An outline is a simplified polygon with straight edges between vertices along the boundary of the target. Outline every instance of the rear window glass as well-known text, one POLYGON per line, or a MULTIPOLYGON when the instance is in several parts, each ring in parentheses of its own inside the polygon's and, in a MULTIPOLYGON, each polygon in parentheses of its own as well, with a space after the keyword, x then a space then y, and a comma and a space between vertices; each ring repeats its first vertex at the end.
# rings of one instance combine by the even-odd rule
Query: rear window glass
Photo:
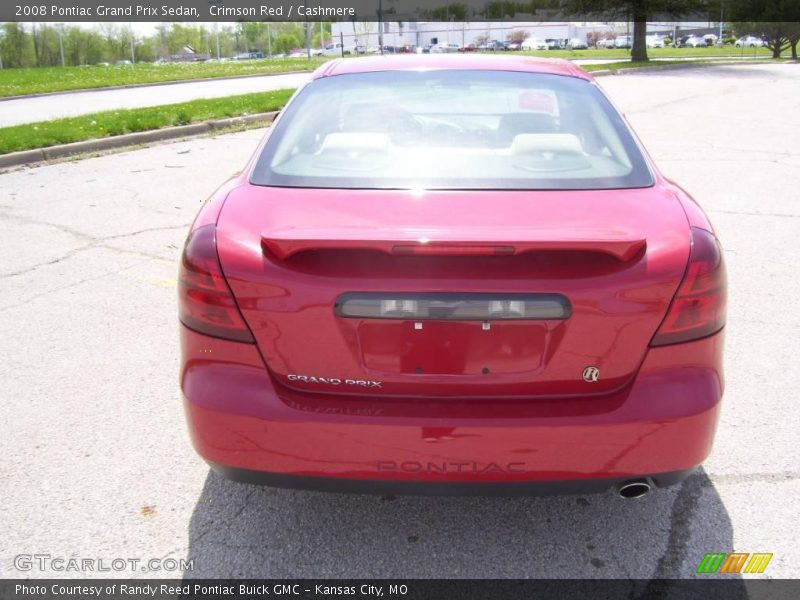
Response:
POLYGON ((652 186, 652 175, 623 121, 600 91, 588 81, 566 76, 498 71, 425 70, 364 73, 321 78, 307 85, 286 109, 267 142, 250 179, 253 184, 289 187, 400 189, 608 189, 652 186))

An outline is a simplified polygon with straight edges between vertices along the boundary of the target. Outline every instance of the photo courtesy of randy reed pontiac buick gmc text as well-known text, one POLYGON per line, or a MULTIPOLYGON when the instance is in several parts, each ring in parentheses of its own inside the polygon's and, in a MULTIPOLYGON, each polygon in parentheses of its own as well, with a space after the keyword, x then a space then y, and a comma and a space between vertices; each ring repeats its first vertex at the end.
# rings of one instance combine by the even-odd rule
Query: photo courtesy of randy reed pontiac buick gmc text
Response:
POLYGON ((386 589, 390 595, 403 595, 407 593, 407 585, 395 584, 384 587, 370 584, 362 584, 358 586, 334 586, 318 584, 288 584, 284 583, 264 584, 208 584, 196 583, 174 584, 142 584, 110 583, 102 585, 67 584, 37 584, 21 583, 15 585, 15 593, 18 597, 33 596, 74 596, 102 598, 112 596, 149 597, 216 597, 220 596, 243 597, 278 596, 296 596, 312 592, 318 596, 335 595, 357 595, 382 597, 386 589))

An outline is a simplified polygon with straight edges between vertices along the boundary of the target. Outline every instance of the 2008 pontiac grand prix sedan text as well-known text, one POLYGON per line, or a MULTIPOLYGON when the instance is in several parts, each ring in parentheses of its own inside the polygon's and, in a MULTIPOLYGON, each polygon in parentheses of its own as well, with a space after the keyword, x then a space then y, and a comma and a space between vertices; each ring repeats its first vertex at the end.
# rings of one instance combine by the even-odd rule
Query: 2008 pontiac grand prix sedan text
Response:
POLYGON ((684 191, 663 177, 602 91, 584 71, 566 62, 514 57, 425 55, 333 61, 321 67, 290 101, 243 172, 224 184, 202 208, 187 239, 180 275, 181 382, 194 448, 219 472, 234 479, 290 487, 423 493, 533 493, 601 491, 615 486, 629 498, 684 479, 710 452, 723 390, 721 365, 726 282, 720 246, 704 213, 684 191))

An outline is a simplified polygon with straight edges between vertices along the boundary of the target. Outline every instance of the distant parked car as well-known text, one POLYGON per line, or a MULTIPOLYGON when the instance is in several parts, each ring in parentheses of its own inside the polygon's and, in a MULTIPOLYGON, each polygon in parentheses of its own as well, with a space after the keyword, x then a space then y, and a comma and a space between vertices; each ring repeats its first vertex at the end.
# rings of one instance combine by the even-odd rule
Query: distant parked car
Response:
POLYGON ((477 46, 478 50, 485 51, 493 51, 504 50, 506 49, 504 43, 498 40, 489 40, 477 46))
POLYGON ((735 47, 740 48, 748 47, 753 48, 763 47, 764 43, 762 39, 752 35, 748 35, 739 38, 735 43, 735 47))
POLYGON ((615 39, 601 39, 596 41, 595 47, 599 49, 608 49, 614 47, 615 39))
POLYGON ((614 41, 614 48, 631 48, 632 44, 632 40, 631 36, 617 36, 614 41))
POLYGON ((686 38, 683 44, 684 47, 696 48, 699 47, 705 47, 708 45, 703 37, 695 36, 690 36, 686 38))
POLYGON ((441 43, 435 45, 431 47, 430 52, 433 53, 454 53, 459 51, 460 47, 458 44, 452 43, 441 43))
POLYGON ((345 54, 351 54, 350 49, 344 48, 343 44, 338 42, 327 45, 322 51, 322 55, 327 56, 335 56, 345 54))
POLYGON ((584 41, 578 38, 570 38, 567 43, 566 48, 572 50, 588 49, 588 44, 584 41))
POLYGON ((563 49, 561 40, 549 38, 550 39, 544 39, 548 50, 558 50, 563 49))
POLYGON ((517 51, 522 49, 522 44, 519 42, 510 42, 510 41, 504 43, 505 47, 505 50, 512 51, 517 51))
POLYGON ((522 42, 522 49, 527 50, 547 50, 548 48, 547 44, 543 41, 535 38, 528 38, 522 42))
POLYGON ((129 60, 120 60, 116 61, 115 65, 120 66, 125 66, 132 65, 132 62, 129 60))
POLYGON ((664 39, 656 35, 646 36, 646 44, 648 48, 664 48, 664 39))

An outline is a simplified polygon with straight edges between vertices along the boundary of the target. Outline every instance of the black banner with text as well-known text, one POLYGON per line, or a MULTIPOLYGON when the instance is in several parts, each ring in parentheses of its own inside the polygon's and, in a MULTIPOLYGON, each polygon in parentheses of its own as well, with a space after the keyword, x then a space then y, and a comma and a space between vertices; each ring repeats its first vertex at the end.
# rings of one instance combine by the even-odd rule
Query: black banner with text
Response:
MULTIPOLYGON (((637 19, 633 12, 638 3, 633 0, 397 0, 180 0, 167 2, 159 0, 3 0, 0 4, 0 21, 39 22, 163 22, 310 21, 503 21, 536 22, 571 21, 627 21, 637 19)), ((650 21, 708 22, 734 18, 741 21, 800 21, 800 15, 793 15, 791 4, 771 0, 755 3, 738 0, 659 0, 648 7, 645 17, 650 21)))
POLYGON ((486 600, 493 599, 512 600, 586 598, 597 600, 617 598, 641 599, 656 598, 713 600, 768 599, 793 599, 800 596, 800 582, 796 580, 734 579, 652 580, 422 580, 415 579, 348 580, 138 580, 109 579, 99 580, 0 580, 0 599, 9 600, 223 600, 284 598, 295 600, 331 600, 345 598, 356 600, 382 599, 391 600, 486 600))

